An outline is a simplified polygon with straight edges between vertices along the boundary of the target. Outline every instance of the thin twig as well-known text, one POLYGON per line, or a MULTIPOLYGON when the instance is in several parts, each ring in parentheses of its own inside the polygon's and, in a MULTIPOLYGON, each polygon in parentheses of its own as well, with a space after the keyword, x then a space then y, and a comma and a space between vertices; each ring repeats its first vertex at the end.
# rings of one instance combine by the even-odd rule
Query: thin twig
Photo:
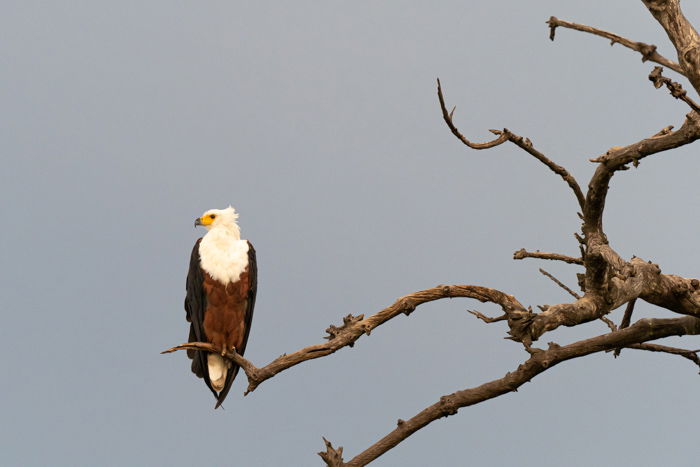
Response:
POLYGON ((627 305, 620 325, 620 329, 624 329, 630 325, 631 319, 634 309, 636 303, 636 299, 632 299, 627 305))
POLYGON ((528 251, 523 248, 513 253, 513 260, 519 260, 527 258, 534 258, 541 259, 562 261, 571 264, 575 264, 582 265, 584 261, 580 258, 576 258, 560 254, 544 252, 537 251, 533 252, 528 251))
POLYGON ((657 352, 662 352, 681 356, 693 362, 700 367, 700 358, 698 355, 700 349, 694 350, 690 350, 649 343, 644 343, 642 344, 636 344, 625 346, 627 348, 657 352))
POLYGON ((612 45, 618 43, 641 54, 643 62, 650 61, 660 64, 675 71, 683 76, 685 74, 681 66, 677 63, 664 57, 657 52, 657 46, 630 40, 616 34, 589 26, 561 20, 553 16, 547 22, 550 28, 550 39, 554 41, 556 28, 560 26, 566 28, 589 33, 609 39, 612 45))
POLYGON ((599 318, 603 323, 605 323, 612 332, 616 331, 618 329, 614 322, 605 316, 603 316, 599 318))
POLYGON ((687 96, 687 92, 685 91, 680 83, 674 81, 667 77, 663 76, 663 68, 658 66, 657 65, 649 75, 649 80, 653 82, 655 89, 665 85, 668 89, 673 97, 681 100, 690 106, 693 111, 700 112, 700 106, 689 97, 687 96))
POLYGON ((532 143, 528 138, 524 138, 515 134, 504 128, 501 133, 499 130, 489 130, 496 134, 504 134, 508 135, 508 140, 533 156, 562 178, 567 183, 574 193, 581 208, 583 209, 585 202, 585 198, 581 189, 574 177, 563 167, 555 163, 533 147, 532 143))
POLYGON ((480 319, 486 323, 490 323, 502 321, 507 320, 508 316, 505 314, 495 317, 489 317, 475 310, 467 310, 469 313, 475 316, 480 319))
POLYGON ((581 298, 581 296, 568 287, 551 274, 541 268, 539 268, 539 272, 540 272, 544 275, 549 278, 575 298, 577 299, 577 300, 581 298))
MULTIPOLYGON (((619 328, 622 329, 626 328, 630 325, 631 319, 634 309, 636 302, 636 298, 628 302, 621 322, 619 328)), ((615 349, 613 354, 616 359, 621 353, 621 348, 617 348, 619 349, 615 349)))

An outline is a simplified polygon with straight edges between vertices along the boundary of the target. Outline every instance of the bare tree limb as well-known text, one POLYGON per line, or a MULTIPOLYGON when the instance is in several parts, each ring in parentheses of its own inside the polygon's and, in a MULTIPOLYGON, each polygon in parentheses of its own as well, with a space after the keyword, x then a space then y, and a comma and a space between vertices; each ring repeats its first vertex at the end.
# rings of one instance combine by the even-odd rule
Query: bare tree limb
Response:
POLYGON ((560 281, 558 279, 548 272, 541 268, 539 268, 539 272, 546 276, 571 295, 578 300, 578 299, 582 298, 578 294, 571 289, 560 281))
POLYGON ((543 252, 538 251, 534 252, 527 251, 523 247, 519 250, 513 253, 513 260, 519 260, 527 258, 532 258, 552 260, 562 261, 571 264, 577 264, 582 265, 584 261, 580 258, 576 258, 560 254, 543 252))
POLYGON ((627 346, 674 335, 700 334, 700 319, 692 317, 667 319, 642 319, 630 327, 563 346, 552 344, 549 349, 533 352, 532 356, 515 370, 500 378, 470 389, 461 390, 441 397, 439 401, 423 410, 408 420, 401 420, 393 431, 343 465, 343 467, 363 467, 380 456, 423 427, 440 418, 456 414, 460 408, 470 406, 516 390, 521 386, 539 374, 564 361, 602 351, 627 346))
POLYGON ((659 54, 655 45, 648 44, 641 42, 633 41, 613 33, 589 26, 561 20, 553 16, 547 22, 550 28, 550 39, 553 41, 555 37, 555 31, 557 27, 562 27, 585 32, 609 39, 611 42, 611 46, 617 43, 622 45, 641 54, 643 62, 650 61, 660 64, 677 72, 683 75, 684 71, 679 64, 668 59, 659 54))
MULTIPOLYGON (((440 299, 461 297, 474 299, 484 302, 491 302, 499 305, 507 315, 517 312, 526 312, 525 308, 516 298, 495 289, 470 285, 441 285, 436 287, 416 292, 397 299, 392 305, 367 318, 362 315, 347 315, 342 326, 331 325, 326 331, 328 342, 306 347, 290 354, 284 354, 263 367, 258 368, 245 358, 234 352, 229 353, 225 356, 238 364, 245 372, 249 383, 245 394, 252 392, 264 381, 289 368, 305 361, 327 356, 345 347, 352 347, 357 340, 365 334, 369 335, 372 330, 395 317, 403 314, 408 315, 414 311, 418 305, 440 299)), ((188 343, 173 347, 162 352, 167 353, 185 349, 212 351, 213 347, 206 343, 188 343)), ((513 319, 519 319, 519 315, 513 319)))
POLYGON ((566 169, 552 161, 543 154, 534 148, 530 140, 517 135, 507 129, 499 130, 488 130, 499 136, 490 142, 480 143, 473 143, 466 139, 456 127, 453 122, 454 107, 449 113, 447 110, 441 86, 440 80, 438 78, 438 96, 443 117, 444 120, 454 135, 467 146, 473 149, 486 149, 500 145, 507 141, 511 142, 530 154, 544 164, 563 179, 567 183, 574 193, 581 208, 583 208, 585 200, 584 196, 580 187, 575 179, 566 169))

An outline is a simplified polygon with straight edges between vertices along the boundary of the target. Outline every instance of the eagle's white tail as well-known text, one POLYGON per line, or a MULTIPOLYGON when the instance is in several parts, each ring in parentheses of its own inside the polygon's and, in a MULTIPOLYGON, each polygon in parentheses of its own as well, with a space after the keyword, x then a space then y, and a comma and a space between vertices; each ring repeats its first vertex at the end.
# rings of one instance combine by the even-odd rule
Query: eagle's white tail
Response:
POLYGON ((210 381, 214 390, 218 392, 222 390, 224 386, 227 374, 227 366, 225 361, 219 354, 209 353, 207 357, 208 369, 210 381))

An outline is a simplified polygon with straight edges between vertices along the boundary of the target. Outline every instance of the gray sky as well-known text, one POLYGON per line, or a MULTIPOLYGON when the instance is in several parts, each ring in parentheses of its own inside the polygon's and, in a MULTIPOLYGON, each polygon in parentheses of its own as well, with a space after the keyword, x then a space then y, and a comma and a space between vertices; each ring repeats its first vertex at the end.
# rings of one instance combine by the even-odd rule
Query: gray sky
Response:
MULTIPOLYGON (((536 271, 543 266, 573 287, 577 267, 512 261, 512 252, 522 247, 576 254, 576 203, 565 184, 527 155, 508 145, 486 152, 468 151, 451 135, 439 116, 434 81, 439 75, 462 132, 478 141, 489 137, 488 128, 507 128, 532 139, 538 148, 572 171, 584 187, 594 167, 587 159, 680 123, 689 109, 646 81, 653 64, 642 64, 638 55, 597 38, 561 29, 552 44, 544 21, 551 15, 596 26, 660 46, 661 53, 673 55, 664 34, 640 2, 465 2, 384 2, 76 1, 70 2, 4 1, 0 16, 2 196, 3 320, 0 343, 5 357, 0 385, 0 464, 34 466, 321 465, 322 435, 343 446, 348 459, 442 395, 502 376, 528 357, 519 345, 504 339, 504 324, 485 325, 464 311, 469 307, 492 313, 495 308, 462 299, 421 306, 410 318, 400 317, 360 340, 354 348, 289 369, 244 398, 245 378, 238 378, 222 411, 214 411, 211 393, 191 373, 184 352, 163 357, 158 351, 187 340, 182 302, 190 249, 201 232, 192 230, 192 220, 208 208, 236 206, 243 234, 259 251, 259 296, 246 356, 261 366, 283 353, 323 341, 324 329, 348 313, 374 313, 404 294, 443 283, 484 285, 505 290, 529 305, 567 301, 567 295, 536 271)), ((629 351, 615 361, 608 353, 562 364, 516 392, 434 423, 379 459, 377 466, 591 466, 697 465, 698 369, 684 359, 629 351)), ((659 263, 665 272, 697 277, 698 146, 654 156, 613 179, 605 222, 612 244, 624 256, 638 255, 659 263)), ((560 343, 605 331, 603 324, 594 323, 545 336, 560 343)), ((700 22, 700 6, 685 1, 685 13, 700 22)), ((638 316, 670 314, 641 305, 638 316)), ((700 348, 700 337, 682 339, 687 348, 700 348)))

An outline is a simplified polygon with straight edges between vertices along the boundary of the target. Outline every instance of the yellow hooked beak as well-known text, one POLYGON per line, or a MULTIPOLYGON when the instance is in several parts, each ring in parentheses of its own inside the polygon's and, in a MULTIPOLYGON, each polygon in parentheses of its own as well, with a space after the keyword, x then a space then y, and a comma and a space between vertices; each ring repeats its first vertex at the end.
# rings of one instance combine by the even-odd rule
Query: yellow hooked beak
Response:
POLYGON ((194 226, 196 227, 201 225, 206 226, 211 225, 214 220, 215 219, 211 216, 201 216, 203 217, 196 218, 194 222, 194 226))

